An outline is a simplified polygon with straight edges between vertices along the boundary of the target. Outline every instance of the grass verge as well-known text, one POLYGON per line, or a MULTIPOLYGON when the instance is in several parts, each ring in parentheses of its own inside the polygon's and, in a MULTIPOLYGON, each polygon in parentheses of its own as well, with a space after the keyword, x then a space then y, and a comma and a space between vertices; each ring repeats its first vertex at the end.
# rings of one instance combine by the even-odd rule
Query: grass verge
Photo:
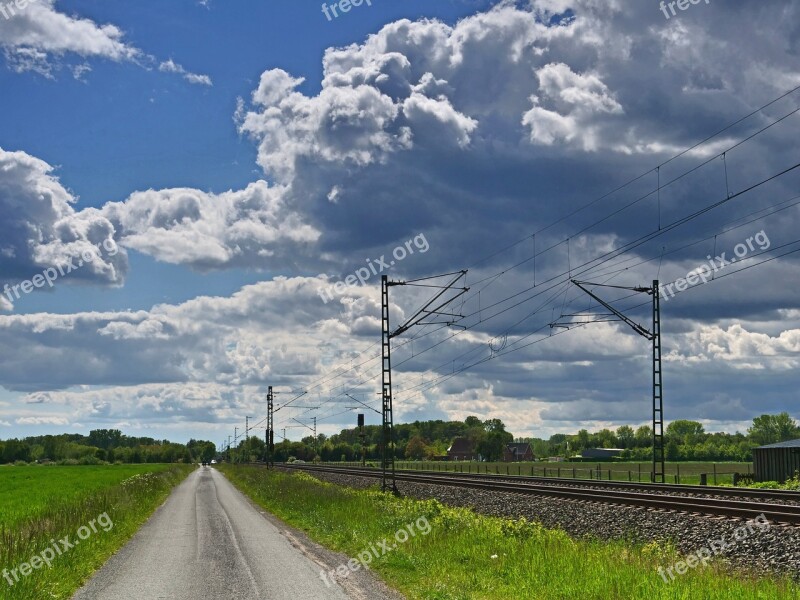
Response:
POLYGON ((369 564, 388 584, 413 599, 440 600, 494 599, 581 600, 640 599, 645 600, 676 599, 733 600, 798 598, 800 589, 788 580, 759 578, 741 573, 730 573, 721 563, 695 568, 667 585, 657 572, 658 567, 669 567, 681 559, 673 549, 652 544, 638 548, 619 542, 575 541, 561 531, 548 530, 535 523, 482 516, 465 509, 447 507, 434 500, 423 501, 389 496, 374 490, 355 490, 322 482, 303 473, 287 474, 256 467, 223 465, 219 468, 235 485, 258 504, 327 547, 354 557, 385 540, 394 543, 396 533, 424 517, 431 526, 429 535, 415 535, 369 564))
POLYGON ((166 498, 174 487, 197 467, 193 465, 141 465, 121 470, 116 466, 79 467, 11 467, 0 472, 0 482, 10 483, 9 489, 4 488, 0 513, 0 569, 6 569, 0 576, 0 597, 9 600, 67 599, 110 557, 127 542, 152 513, 166 498), (47 565, 40 562, 38 568, 25 575, 21 567, 24 563, 33 565, 36 557, 55 547, 61 550, 47 565), (19 482, 39 481, 42 487, 23 487, 19 482), (72 486, 77 476, 82 478, 77 490, 72 486), (72 549, 60 542, 66 535, 72 549), (12 572, 16 568, 17 578, 12 572))

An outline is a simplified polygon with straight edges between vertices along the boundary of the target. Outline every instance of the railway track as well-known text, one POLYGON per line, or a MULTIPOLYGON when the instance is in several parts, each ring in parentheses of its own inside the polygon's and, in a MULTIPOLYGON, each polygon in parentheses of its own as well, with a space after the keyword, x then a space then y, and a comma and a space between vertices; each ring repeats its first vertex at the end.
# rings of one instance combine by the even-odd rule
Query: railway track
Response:
MULTIPOLYGON (((800 503, 800 492, 780 490, 767 490, 742 488, 690 485, 656 484, 646 484, 631 482, 531 476, 522 476, 502 474, 485 474, 433 471, 420 471, 403 469, 396 472, 401 473, 418 473, 438 477, 451 477, 472 478, 488 480, 521 481, 563 487, 594 488, 601 489, 615 489, 628 491, 657 492, 688 496, 701 495, 721 497, 742 498, 757 500, 775 500, 800 503)), ((328 466, 324 468, 337 469, 339 473, 346 469, 355 472, 363 473, 367 472, 380 473, 378 468, 362 468, 328 466)))
MULTIPOLYGON (((684 512, 730 518, 752 519, 762 514, 772 522, 794 525, 800 525, 800 506, 778 502, 777 500, 799 500, 800 494, 793 492, 778 492, 770 490, 747 490, 736 488, 709 488, 701 486, 677 486, 659 485, 639 486, 623 490, 611 488, 620 486, 617 482, 588 482, 581 480, 568 480, 567 484, 554 484, 550 479, 547 484, 524 477, 510 481, 507 476, 468 475, 456 473, 397 471, 395 479, 399 481, 529 495, 556 497, 574 501, 591 502, 639 507, 654 510, 684 512), (600 483, 611 484, 603 490, 595 486, 600 483)), ((286 464, 281 466, 289 468, 362 477, 379 478, 383 475, 378 469, 286 464)))

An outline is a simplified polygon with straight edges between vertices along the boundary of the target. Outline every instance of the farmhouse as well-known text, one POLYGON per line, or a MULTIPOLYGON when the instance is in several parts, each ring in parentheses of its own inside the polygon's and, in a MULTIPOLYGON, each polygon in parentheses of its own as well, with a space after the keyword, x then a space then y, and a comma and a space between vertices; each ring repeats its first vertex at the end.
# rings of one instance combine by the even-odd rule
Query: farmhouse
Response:
POLYGON ((529 443, 511 443, 506 445, 504 449, 503 460, 505 462, 515 462, 530 461, 534 460, 534 455, 531 447, 529 443))
POLYGON ((477 460, 478 456, 475 451, 474 444, 466 438, 460 437, 454 439, 452 444, 447 451, 447 459, 451 461, 466 461, 477 460))

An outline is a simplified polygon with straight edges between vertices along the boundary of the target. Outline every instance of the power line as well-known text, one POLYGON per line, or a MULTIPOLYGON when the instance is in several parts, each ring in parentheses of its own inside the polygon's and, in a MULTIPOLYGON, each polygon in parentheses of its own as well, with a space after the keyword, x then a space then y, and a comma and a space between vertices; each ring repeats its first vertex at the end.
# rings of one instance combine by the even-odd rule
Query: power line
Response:
MULTIPOLYGON (((733 195, 726 194, 726 199, 701 211, 695 213, 677 221, 666 229, 659 228, 656 233, 658 235, 649 234, 622 247, 578 266, 586 271, 603 265, 617 257, 638 247, 661 234, 683 224, 720 205, 754 189, 759 186, 787 173, 800 165, 795 166, 733 195), (588 267, 594 263, 599 263, 592 267, 588 267)), ((708 164, 720 157, 724 157, 727 152, 742 145, 800 110, 797 108, 738 142, 723 152, 680 175, 664 185, 659 184, 656 190, 636 200, 598 221, 585 227, 574 235, 579 235, 646 198, 708 164)), ((620 186, 614 190, 588 203, 532 234, 488 256, 473 264, 479 264, 521 243, 533 238, 539 233, 548 229, 630 185, 653 171, 650 170, 620 186)), ((737 125, 798 90, 800 85, 789 91, 694 145, 657 166, 658 169, 706 143, 715 137, 737 125)), ((480 280, 476 283, 481 283, 491 280, 489 284, 480 289, 476 293, 489 286, 506 273, 540 256, 564 243, 569 243, 565 240, 552 245, 539 252, 534 251, 533 256, 495 274, 480 280)), ((357 368, 378 360, 378 357, 373 357, 349 368, 345 368, 325 379, 319 381, 309 388, 309 390, 318 388, 327 383, 343 376, 357 368)), ((481 309, 491 308, 509 301, 529 291, 534 288, 528 288, 481 309)), ((496 313, 489 318, 498 316, 541 294, 537 293, 526 299, 496 313)), ((405 342, 401 347, 423 337, 434 334, 444 327, 439 327, 432 331, 417 335, 405 342)), ((429 348, 420 351, 417 356, 462 333, 458 332, 429 348)), ((548 283, 564 275, 562 273, 543 282, 548 283)), ((361 356, 371 349, 373 344, 356 356, 361 356)), ((360 385, 367 380, 363 380, 355 385, 360 385)), ((355 386, 351 386, 348 390, 353 390, 355 386)), ((546 292, 554 286, 543 290, 546 292)), ((525 321, 530 315, 519 322, 525 321)), ((464 331, 472 328, 465 327, 464 331)), ((490 319, 481 319, 482 322, 490 319)), ((396 366, 402 365, 405 360, 396 366)), ((474 316, 475 312, 468 316, 474 316)), ((538 287, 541 283, 534 286, 538 287)))

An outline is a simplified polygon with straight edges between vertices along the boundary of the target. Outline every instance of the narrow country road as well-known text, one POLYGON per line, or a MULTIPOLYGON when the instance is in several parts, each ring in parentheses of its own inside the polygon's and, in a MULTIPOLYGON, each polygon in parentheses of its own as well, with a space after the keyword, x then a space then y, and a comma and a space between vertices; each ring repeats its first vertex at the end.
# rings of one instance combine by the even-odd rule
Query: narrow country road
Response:
MULTIPOLYGON (((222 475, 214 469, 203 467, 196 471, 174 491, 168 500, 130 541, 74 596, 73 600, 185 599, 268 600, 340 599, 385 597, 378 588, 363 592, 348 581, 348 593, 336 584, 326 585, 320 576, 321 565, 310 558, 315 551, 307 546, 299 550, 296 536, 288 535, 264 516, 222 475)), ((327 561, 332 564, 338 557, 327 561)))

